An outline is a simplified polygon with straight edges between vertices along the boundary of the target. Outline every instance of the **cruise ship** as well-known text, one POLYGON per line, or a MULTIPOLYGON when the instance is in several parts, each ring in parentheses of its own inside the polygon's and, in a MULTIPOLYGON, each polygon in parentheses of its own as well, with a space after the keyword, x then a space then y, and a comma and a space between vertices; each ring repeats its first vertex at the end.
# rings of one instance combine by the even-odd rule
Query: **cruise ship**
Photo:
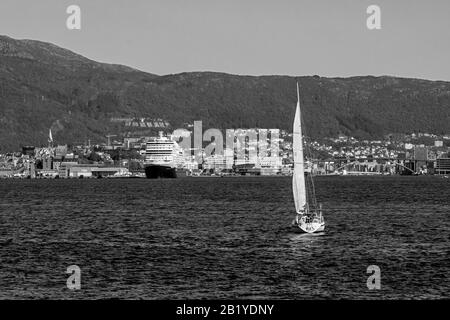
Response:
POLYGON ((185 171, 182 169, 183 155, 183 150, 177 143, 166 136, 164 136, 161 130, 158 137, 151 138, 146 144, 145 165, 145 173, 147 178, 155 179, 160 178, 175 178, 181 175, 185 175, 185 171))

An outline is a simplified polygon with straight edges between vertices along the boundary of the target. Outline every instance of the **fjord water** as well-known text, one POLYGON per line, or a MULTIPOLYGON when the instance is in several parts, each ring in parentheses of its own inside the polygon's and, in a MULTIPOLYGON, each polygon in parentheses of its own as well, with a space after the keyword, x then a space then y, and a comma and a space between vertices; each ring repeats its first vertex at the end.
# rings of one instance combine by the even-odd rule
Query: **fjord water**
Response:
POLYGON ((127 179, 31 180, 0 180, 0 298, 29 298, 82 299, 105 298, 150 299, 242 298, 307 299, 375 299, 425 299, 448 298, 450 293, 448 253, 450 245, 450 180, 436 177, 317 177, 316 182, 317 198, 323 204, 327 230, 322 235, 303 235, 293 232, 289 227, 294 214, 290 177, 231 177, 227 178, 189 178, 169 180, 127 179), (369 290, 366 286, 368 265, 378 265, 381 270, 381 290, 369 290), (66 268, 74 264, 81 268, 81 290, 68 290, 66 268))

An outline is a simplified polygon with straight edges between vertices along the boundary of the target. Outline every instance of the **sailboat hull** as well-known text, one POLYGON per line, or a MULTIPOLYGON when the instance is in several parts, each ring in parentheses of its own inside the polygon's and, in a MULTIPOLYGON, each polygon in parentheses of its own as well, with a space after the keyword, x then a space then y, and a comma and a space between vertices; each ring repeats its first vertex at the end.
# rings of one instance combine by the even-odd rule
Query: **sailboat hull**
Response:
POLYGON ((299 229, 304 232, 307 233, 313 233, 320 232, 324 231, 325 227, 325 225, 322 221, 322 223, 316 223, 312 222, 314 223, 302 223, 298 225, 299 229))
POLYGON ((325 223, 324 223, 323 219, 315 218, 311 221, 305 216, 303 216, 298 219, 294 219, 293 224, 296 227, 302 232, 307 233, 315 233, 324 231, 325 227, 325 223))

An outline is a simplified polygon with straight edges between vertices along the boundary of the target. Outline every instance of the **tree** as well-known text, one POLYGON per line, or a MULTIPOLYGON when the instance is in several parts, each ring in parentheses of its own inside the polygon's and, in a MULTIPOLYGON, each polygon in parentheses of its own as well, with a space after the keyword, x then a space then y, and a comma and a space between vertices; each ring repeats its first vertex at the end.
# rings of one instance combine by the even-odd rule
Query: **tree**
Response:
POLYGON ((87 159, 94 162, 98 162, 102 160, 101 156, 97 153, 95 152, 91 152, 87 159))

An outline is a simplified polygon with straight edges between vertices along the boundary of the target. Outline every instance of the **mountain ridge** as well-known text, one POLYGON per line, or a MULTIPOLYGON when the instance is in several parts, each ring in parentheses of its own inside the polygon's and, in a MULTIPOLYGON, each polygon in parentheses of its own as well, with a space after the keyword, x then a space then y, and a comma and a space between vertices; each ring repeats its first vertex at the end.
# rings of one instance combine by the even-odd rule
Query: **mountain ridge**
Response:
POLYGON ((444 134, 450 132, 450 82, 388 76, 371 76, 337 77, 264 75, 260 76, 242 75, 214 72, 187 72, 164 75, 156 75, 120 65, 100 63, 49 43, 32 40, 21 40, 0 36, 0 152, 16 150, 22 145, 45 145, 49 127, 54 133, 55 141, 59 143, 73 143, 85 141, 106 142, 106 134, 128 135, 131 129, 110 121, 113 117, 158 118, 167 120, 174 129, 197 120, 202 120, 204 129, 211 128, 261 127, 291 130, 296 100, 295 82, 300 82, 302 111, 308 134, 314 138, 344 134, 365 138, 375 138, 391 132, 403 133, 416 131, 444 134))

